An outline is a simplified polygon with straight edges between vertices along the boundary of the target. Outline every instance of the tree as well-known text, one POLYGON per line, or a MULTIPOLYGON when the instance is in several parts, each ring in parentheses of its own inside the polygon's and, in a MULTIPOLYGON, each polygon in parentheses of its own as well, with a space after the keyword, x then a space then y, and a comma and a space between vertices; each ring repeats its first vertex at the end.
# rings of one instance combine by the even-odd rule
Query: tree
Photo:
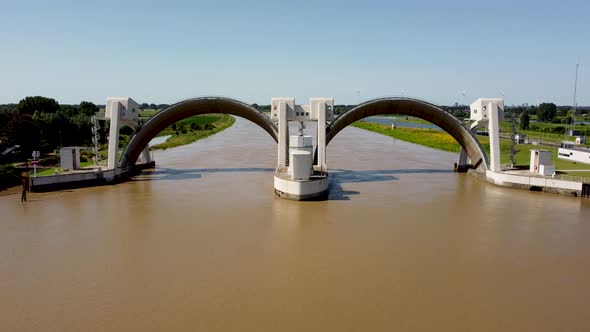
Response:
POLYGON ((527 107, 526 112, 527 113, 530 115, 536 115, 537 113, 537 107, 533 105, 527 107))
POLYGON ((47 98, 39 96, 35 96, 33 97, 27 97, 23 99, 17 104, 16 109, 18 113, 23 114, 33 115, 37 111, 48 113, 54 113, 58 111, 60 107, 56 100, 51 98, 47 98))
POLYGON ((541 103, 538 108, 537 111, 537 120, 541 122, 547 122, 552 121, 552 120, 555 116, 557 112, 557 106, 553 103, 541 103))
POLYGON ((92 116, 99 111, 98 107, 94 104, 92 102, 82 101, 79 106, 80 113, 81 113, 87 116, 92 116))
POLYGON ((520 117, 520 120, 519 129, 523 130, 527 130, 529 128, 530 118, 530 117, 527 112, 523 112, 520 117))

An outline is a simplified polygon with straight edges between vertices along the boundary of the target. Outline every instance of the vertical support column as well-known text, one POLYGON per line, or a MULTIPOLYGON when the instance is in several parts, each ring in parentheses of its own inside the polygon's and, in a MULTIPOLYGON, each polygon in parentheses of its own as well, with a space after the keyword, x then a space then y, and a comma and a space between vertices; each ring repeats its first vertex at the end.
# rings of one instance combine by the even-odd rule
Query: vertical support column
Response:
POLYGON ((278 126, 278 163, 278 167, 279 169, 283 168, 287 166, 288 142, 288 120, 287 109, 288 105, 284 102, 280 102, 278 112, 278 119, 279 117, 278 126))
POLYGON ((121 105, 117 102, 113 103, 113 108, 111 112, 110 123, 109 135, 108 148, 108 169, 115 169, 119 166, 118 163, 119 134, 120 111, 121 105))
POLYGON ((318 165, 321 172, 327 171, 326 166, 326 103, 321 103, 317 106, 319 107, 318 111, 317 130, 317 137, 318 165))
POLYGON ((457 162, 457 170, 462 171, 467 166, 468 162, 468 157, 466 152, 461 146, 457 162))
POLYGON ((500 155, 499 126, 498 102, 489 102, 487 106, 488 110, 489 122, 488 127, 489 125, 490 154, 491 164, 490 170, 493 172, 501 172, 500 155))
POLYGON ((150 151, 148 146, 146 146, 142 152, 140 157, 142 162, 145 163, 149 163, 153 160, 151 160, 151 156, 150 151))

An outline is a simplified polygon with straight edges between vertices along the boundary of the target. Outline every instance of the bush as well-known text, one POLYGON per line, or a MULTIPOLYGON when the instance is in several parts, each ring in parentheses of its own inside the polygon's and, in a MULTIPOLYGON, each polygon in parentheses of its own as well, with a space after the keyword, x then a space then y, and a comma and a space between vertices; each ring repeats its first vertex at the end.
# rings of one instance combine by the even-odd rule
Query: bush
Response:
POLYGON ((40 161, 41 165, 46 166, 51 166, 56 165, 60 163, 60 157, 58 156, 53 155, 44 158, 40 161))
POLYGON ((84 156, 88 158, 92 158, 94 155, 94 151, 89 149, 84 149, 86 150, 81 150, 80 152, 81 156, 84 156))
POLYGON ((558 118, 553 118, 551 121, 551 123, 556 124, 561 124, 561 120, 558 118))
POLYGON ((17 185, 19 182, 19 175, 17 170, 11 165, 0 165, 0 188, 5 188, 11 186, 17 185))
POLYGON ((126 146, 130 139, 130 136, 124 134, 120 134, 119 141, 119 148, 124 148, 126 146))

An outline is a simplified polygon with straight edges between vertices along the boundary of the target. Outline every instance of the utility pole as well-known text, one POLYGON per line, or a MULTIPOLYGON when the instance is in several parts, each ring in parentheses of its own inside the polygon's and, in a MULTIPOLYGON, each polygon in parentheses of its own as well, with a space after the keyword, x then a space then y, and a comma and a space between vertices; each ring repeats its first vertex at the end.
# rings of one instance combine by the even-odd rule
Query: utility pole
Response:
POLYGON ((575 82, 574 88, 573 105, 572 125, 572 135, 574 130, 575 132, 575 118, 577 110, 577 102, 576 98, 577 92, 577 83, 578 77, 579 61, 576 65, 575 82))

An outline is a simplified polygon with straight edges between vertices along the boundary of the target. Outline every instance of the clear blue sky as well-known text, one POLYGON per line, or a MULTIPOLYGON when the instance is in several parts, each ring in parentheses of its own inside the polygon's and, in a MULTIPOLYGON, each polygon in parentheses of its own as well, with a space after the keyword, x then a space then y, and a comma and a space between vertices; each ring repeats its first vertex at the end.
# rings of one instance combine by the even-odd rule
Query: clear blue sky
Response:
POLYGON ((590 1, 402 1, 220 1, 60 1, 0 1, 0 103, 18 102, 23 97, 33 95, 52 97, 63 103, 79 103, 82 99, 103 104, 107 96, 129 96, 140 102, 171 103, 190 97, 213 95, 229 96, 246 102, 268 104, 272 96, 293 96, 301 103, 314 96, 333 96, 338 104, 356 104, 356 90, 360 91, 361 100, 383 96, 401 95, 417 97, 440 104, 462 102, 461 91, 466 91, 466 104, 479 97, 505 95, 507 104, 550 102, 572 104, 576 61, 580 62, 578 105, 590 105, 590 1))

